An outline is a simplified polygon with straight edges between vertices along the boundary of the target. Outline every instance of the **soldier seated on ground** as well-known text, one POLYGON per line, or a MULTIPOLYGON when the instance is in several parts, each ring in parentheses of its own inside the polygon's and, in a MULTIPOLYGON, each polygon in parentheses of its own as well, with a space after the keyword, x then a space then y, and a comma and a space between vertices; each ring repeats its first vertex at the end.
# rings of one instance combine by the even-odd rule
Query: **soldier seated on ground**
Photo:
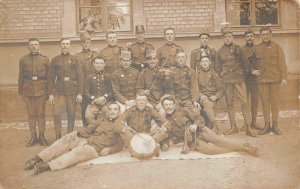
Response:
POLYGON ((128 109, 126 109, 124 113, 120 116, 116 122, 119 128, 122 132, 121 136, 123 140, 125 146, 129 146, 130 141, 132 137, 135 133, 148 133, 152 135, 154 139, 158 144, 162 140, 168 136, 169 124, 165 118, 161 115, 154 109, 146 105, 148 102, 147 97, 144 91, 139 91, 136 96, 136 105, 128 109), (157 123, 155 125, 151 124, 152 119, 157 123))
POLYGON ((113 96, 111 84, 111 80, 108 73, 104 70, 105 66, 105 63, 103 57, 98 56, 93 59, 94 73, 88 75, 85 80, 85 88, 84 93, 89 102, 89 104, 86 110, 85 115, 86 121, 88 125, 89 128, 94 127, 97 121, 102 119, 106 117, 105 116, 107 111, 107 104, 113 100, 113 96))
POLYGON ((78 163, 84 161, 96 158, 98 157, 115 153, 121 150, 123 146, 120 136, 115 126, 115 121, 118 117, 120 112, 120 107, 116 102, 111 102, 108 106, 108 111, 106 119, 99 123, 98 128, 84 128, 83 132, 75 131, 68 134, 56 141, 50 146, 41 152, 36 156, 25 163, 25 170, 30 170, 34 168, 34 172, 36 175, 41 173, 45 171, 49 171, 60 170, 78 163))
POLYGON ((219 100, 221 99, 224 94, 224 90, 222 84, 222 83, 218 75, 210 66, 211 62, 210 58, 205 54, 203 54, 203 55, 200 59, 200 67, 197 71, 197 76, 200 94, 200 104, 203 109, 202 109, 209 122, 210 128, 219 130, 218 129, 214 116, 214 107, 219 100))
POLYGON ((165 95, 162 99, 162 104, 165 111, 167 115, 166 117, 172 126, 169 130, 169 135, 168 139, 172 141, 162 141, 162 149, 165 150, 173 143, 172 140, 176 139, 176 142, 184 142, 184 147, 183 153, 187 153, 189 149, 193 149, 202 153, 209 154, 217 154, 231 152, 235 151, 244 152, 257 157, 258 148, 254 147, 248 143, 243 143, 227 138, 222 135, 218 135, 212 130, 207 127, 205 127, 203 118, 195 111, 182 107, 176 108, 175 103, 175 99, 169 95, 165 95))

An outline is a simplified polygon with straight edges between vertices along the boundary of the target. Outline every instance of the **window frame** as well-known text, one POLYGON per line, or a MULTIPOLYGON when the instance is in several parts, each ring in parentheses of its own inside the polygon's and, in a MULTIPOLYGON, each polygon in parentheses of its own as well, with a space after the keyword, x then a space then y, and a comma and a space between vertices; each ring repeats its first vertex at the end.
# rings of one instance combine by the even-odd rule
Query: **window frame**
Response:
POLYGON ((133 2, 132 0, 128 0, 129 4, 130 16, 130 26, 128 31, 124 30, 109 30, 108 27, 108 11, 109 7, 117 7, 119 6, 114 6, 108 5, 108 1, 110 0, 103 0, 103 5, 95 6, 80 6, 80 0, 76 0, 76 32, 78 36, 81 31, 80 28, 81 28, 80 23, 80 9, 83 8, 93 8, 93 7, 98 8, 100 7, 102 12, 103 9, 103 15, 105 15, 103 20, 103 24, 104 26, 102 30, 95 30, 93 35, 98 36, 102 36, 106 35, 107 32, 112 31, 119 32, 117 33, 124 34, 132 34, 134 33, 133 26, 133 2))
MULTIPOLYGON (((250 25, 230 25, 231 28, 250 28, 248 27, 254 28, 258 28, 262 26, 266 26, 268 24, 256 24, 256 9, 255 5, 257 2, 257 0, 250 0, 246 1, 238 0, 225 0, 225 6, 226 18, 227 22, 231 23, 231 21, 228 16, 227 11, 229 5, 233 3, 238 3, 249 2, 250 4, 250 18, 252 22, 254 22, 255 23, 250 23, 250 25)), ((281 17, 281 8, 282 2, 281 4, 280 0, 277 0, 278 6, 277 4, 278 10, 278 15, 277 13, 278 18, 278 22, 279 23, 270 25, 270 27, 275 28, 281 28, 282 24, 281 17)), ((261 1, 265 1, 263 0, 258 0, 261 1)))

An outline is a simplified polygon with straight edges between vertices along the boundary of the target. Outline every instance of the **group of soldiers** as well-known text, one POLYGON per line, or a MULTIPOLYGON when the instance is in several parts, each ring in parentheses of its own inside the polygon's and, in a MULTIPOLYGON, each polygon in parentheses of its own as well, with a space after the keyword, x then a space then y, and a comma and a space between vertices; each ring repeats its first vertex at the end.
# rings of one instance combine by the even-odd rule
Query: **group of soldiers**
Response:
POLYGON ((156 51, 153 46, 145 41, 145 30, 143 25, 135 26, 136 42, 127 45, 127 50, 118 45, 117 32, 109 32, 105 35, 109 45, 98 53, 91 50, 91 38, 86 32, 81 35, 83 51, 74 55, 70 55, 71 41, 68 37, 60 40, 61 54, 50 60, 39 52, 39 41, 35 39, 29 39, 29 54, 21 58, 20 62, 19 83, 19 94, 23 96, 27 109, 31 137, 26 146, 32 146, 38 143, 43 146, 49 145, 44 136, 45 128, 45 106, 47 98, 54 107, 54 124, 56 139, 54 143, 25 164, 27 170, 34 168, 36 174, 49 170, 58 170, 69 166, 81 161, 90 159, 103 155, 107 155, 121 150, 123 146, 128 147, 134 133, 150 133, 158 144, 157 156, 160 150, 168 150, 174 143, 183 142, 190 148, 209 154, 213 154, 234 151, 241 151, 257 156, 257 148, 248 143, 240 143, 219 135, 220 131, 214 117, 214 106, 225 95, 231 128, 223 134, 227 135, 239 132, 235 119, 234 101, 235 96, 240 100, 245 123, 244 128, 246 135, 257 138, 257 132, 262 135, 271 132, 278 135, 283 134, 278 126, 278 92, 281 86, 287 86, 287 67, 282 49, 279 45, 271 41, 272 31, 270 27, 263 27, 259 30, 262 41, 258 46, 254 44, 255 33, 250 30, 245 32, 245 38, 246 44, 242 47, 233 43, 233 31, 229 28, 224 28, 222 32, 224 40, 224 44, 218 51, 208 46, 210 34, 206 29, 199 34, 200 47, 191 51, 190 67, 186 64, 187 56, 182 47, 175 43, 175 28, 166 28, 164 32, 165 44, 156 51), (81 131, 74 131, 75 113, 76 103, 80 103, 83 125, 85 129, 81 131), (263 129, 256 124, 259 95, 261 100, 265 123, 263 129), (68 134, 62 137, 61 130, 61 116, 66 109, 68 122, 67 130, 68 134), (272 125, 270 118, 270 110, 272 114, 272 125), (37 138, 36 123, 39 130, 37 138))

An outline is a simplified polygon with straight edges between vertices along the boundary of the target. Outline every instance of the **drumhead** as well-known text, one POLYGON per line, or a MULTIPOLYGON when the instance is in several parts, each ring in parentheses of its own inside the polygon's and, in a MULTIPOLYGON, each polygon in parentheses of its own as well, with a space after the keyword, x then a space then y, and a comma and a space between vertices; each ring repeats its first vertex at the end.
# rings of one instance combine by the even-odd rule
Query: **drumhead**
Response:
POLYGON ((130 144, 131 150, 134 156, 140 159, 147 158, 147 156, 153 156, 156 150, 156 142, 151 135, 144 133, 139 133, 137 136, 137 134, 133 136, 130 142, 130 144))

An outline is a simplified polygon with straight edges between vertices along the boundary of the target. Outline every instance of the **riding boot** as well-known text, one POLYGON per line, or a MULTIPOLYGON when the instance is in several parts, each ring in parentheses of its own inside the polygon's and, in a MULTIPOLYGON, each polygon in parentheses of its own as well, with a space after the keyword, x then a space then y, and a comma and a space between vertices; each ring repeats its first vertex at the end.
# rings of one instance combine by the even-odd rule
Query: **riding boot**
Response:
POLYGON ((38 163, 40 164, 36 164, 34 167, 34 174, 37 175, 41 173, 46 171, 50 171, 51 170, 49 165, 47 164, 49 163, 38 163))
POLYGON ((246 135, 253 137, 257 137, 259 136, 255 133, 254 132, 251 127, 250 125, 246 125, 246 135))
POLYGON ((283 134, 281 130, 279 128, 277 124, 277 122, 273 122, 272 125, 272 132, 277 135, 282 135, 283 134))
POLYGON ((45 138, 44 135, 44 133, 39 133, 39 144, 42 146, 48 146, 48 142, 45 138))
POLYGON ((26 147, 30 147, 35 145, 39 142, 38 141, 36 133, 32 133, 31 136, 30 140, 27 142, 26 147))
POLYGON ((265 123, 265 127, 260 131, 259 132, 260 135, 263 135, 271 132, 272 130, 271 125, 270 127, 270 123, 265 123))

